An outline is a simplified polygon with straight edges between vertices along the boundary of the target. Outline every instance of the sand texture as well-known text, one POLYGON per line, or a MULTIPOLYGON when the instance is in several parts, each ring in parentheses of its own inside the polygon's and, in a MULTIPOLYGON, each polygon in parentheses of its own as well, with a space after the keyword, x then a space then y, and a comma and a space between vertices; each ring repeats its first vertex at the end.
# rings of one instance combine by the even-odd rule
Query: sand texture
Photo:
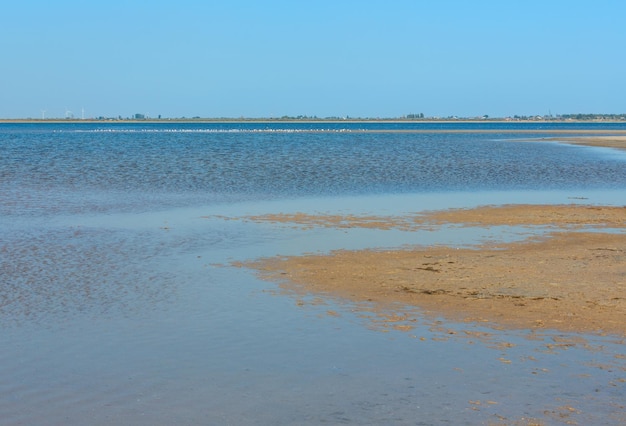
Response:
POLYGON ((276 215, 248 218, 257 221, 266 220, 279 223, 295 221, 301 226, 358 226, 387 228, 398 227, 409 230, 414 226, 434 226, 453 223, 462 226, 518 225, 534 226, 548 226, 549 233, 519 242, 484 244, 472 247, 423 246, 393 250, 336 251, 329 254, 268 258, 244 264, 257 270, 262 278, 279 282, 289 290, 359 301, 373 302, 387 310, 391 304, 419 306, 425 313, 457 320, 488 323, 497 327, 532 329, 547 328, 568 331, 603 333, 626 335, 626 234, 622 230, 626 225, 626 208, 576 205, 506 205, 434 212, 399 218, 290 215, 276 215))
POLYGON ((317 227, 344 228, 395 229, 407 230, 430 229, 443 224, 454 224, 460 226, 545 226, 557 229, 608 228, 626 228, 626 207, 602 206, 590 206, 574 204, 548 206, 527 204, 521 205, 483 206, 471 209, 453 209, 441 211, 429 211, 398 217, 367 215, 349 215, 296 213, 282 214, 284 213, 247 216, 238 219, 255 222, 282 223, 306 229, 317 227))

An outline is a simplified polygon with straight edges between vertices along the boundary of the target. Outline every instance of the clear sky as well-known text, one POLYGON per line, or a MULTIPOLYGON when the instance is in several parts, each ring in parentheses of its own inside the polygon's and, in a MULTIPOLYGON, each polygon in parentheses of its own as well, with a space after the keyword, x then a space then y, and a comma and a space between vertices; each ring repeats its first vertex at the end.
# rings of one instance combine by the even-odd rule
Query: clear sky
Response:
POLYGON ((375 117, 395 117, 413 113, 435 116, 514 115, 584 113, 626 113, 626 2, 622 0, 437 0, 326 0, 306 1, 204 0, 153 1, 110 0, 97 2, 63 0, 5 1, 0 14, 0 118, 34 117, 64 117, 70 110, 75 117, 124 116, 141 113, 154 117, 277 117, 288 115, 375 117))

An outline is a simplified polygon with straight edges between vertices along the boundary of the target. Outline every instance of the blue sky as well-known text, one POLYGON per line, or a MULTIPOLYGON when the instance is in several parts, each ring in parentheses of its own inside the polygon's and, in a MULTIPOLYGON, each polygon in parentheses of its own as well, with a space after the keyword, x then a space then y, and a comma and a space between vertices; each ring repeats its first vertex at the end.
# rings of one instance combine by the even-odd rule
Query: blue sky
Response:
POLYGON ((285 115, 376 117, 395 117, 413 113, 441 116, 560 114, 585 112, 626 113, 626 4, 623 0, 569 1, 513 1, 326 0, 312 1, 154 1, 110 0, 105 2, 24 0, 3 5, 0 17, 0 118, 37 117, 64 117, 69 110, 77 117, 115 116, 142 113, 155 117, 279 117, 285 115))

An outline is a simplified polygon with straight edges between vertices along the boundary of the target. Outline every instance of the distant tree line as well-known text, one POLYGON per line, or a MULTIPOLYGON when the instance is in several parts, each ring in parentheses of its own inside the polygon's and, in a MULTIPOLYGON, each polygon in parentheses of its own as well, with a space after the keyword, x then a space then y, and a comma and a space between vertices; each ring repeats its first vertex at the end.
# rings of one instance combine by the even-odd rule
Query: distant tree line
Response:
MULTIPOLYGON (((445 117, 427 116, 423 113, 412 113, 399 117, 367 117, 335 116, 319 117, 315 115, 285 115, 278 117, 210 117, 205 118, 198 116, 190 117, 166 118, 159 115, 155 118, 145 114, 137 113, 125 118, 120 115, 116 117, 108 117, 100 116, 87 120, 106 121, 147 120, 156 121, 160 120, 167 121, 213 121, 217 122, 224 121, 340 121, 350 120, 355 121, 399 121, 403 120, 428 121, 481 121, 485 120, 500 121, 626 121, 626 114, 603 114, 585 113, 552 115, 551 113, 544 115, 516 115, 504 117, 492 117, 487 114, 473 117, 451 116, 445 117)), ((85 121, 70 117, 63 118, 50 118, 46 121, 85 121)), ((40 119, 27 118, 21 120, 40 121, 40 119)), ((1 117, 0 121, 6 121, 1 117)))

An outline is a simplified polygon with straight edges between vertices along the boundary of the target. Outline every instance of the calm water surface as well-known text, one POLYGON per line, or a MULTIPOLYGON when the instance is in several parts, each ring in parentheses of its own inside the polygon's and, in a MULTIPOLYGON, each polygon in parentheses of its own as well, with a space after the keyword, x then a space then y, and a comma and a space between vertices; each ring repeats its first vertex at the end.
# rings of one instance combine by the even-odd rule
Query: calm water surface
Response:
POLYGON ((526 235, 515 229, 444 229, 440 231, 310 230, 218 218, 267 213, 298 212, 399 214, 424 210, 510 202, 626 204, 626 155, 619 151, 542 142, 527 143, 520 139, 547 137, 552 129, 585 130, 597 125, 410 125, 421 133, 372 133, 359 130, 397 130, 396 124, 103 124, 0 125, 0 424, 148 424, 486 424, 536 418, 548 423, 616 424, 624 420, 626 350, 623 341, 610 337, 500 331, 425 318, 413 310, 410 332, 396 331, 371 312, 343 301, 281 294, 273 283, 261 282, 249 270, 227 266, 233 261, 346 248, 393 247, 405 244, 466 244, 492 238, 522 238, 526 235), (462 132, 479 128, 491 133, 462 132))

